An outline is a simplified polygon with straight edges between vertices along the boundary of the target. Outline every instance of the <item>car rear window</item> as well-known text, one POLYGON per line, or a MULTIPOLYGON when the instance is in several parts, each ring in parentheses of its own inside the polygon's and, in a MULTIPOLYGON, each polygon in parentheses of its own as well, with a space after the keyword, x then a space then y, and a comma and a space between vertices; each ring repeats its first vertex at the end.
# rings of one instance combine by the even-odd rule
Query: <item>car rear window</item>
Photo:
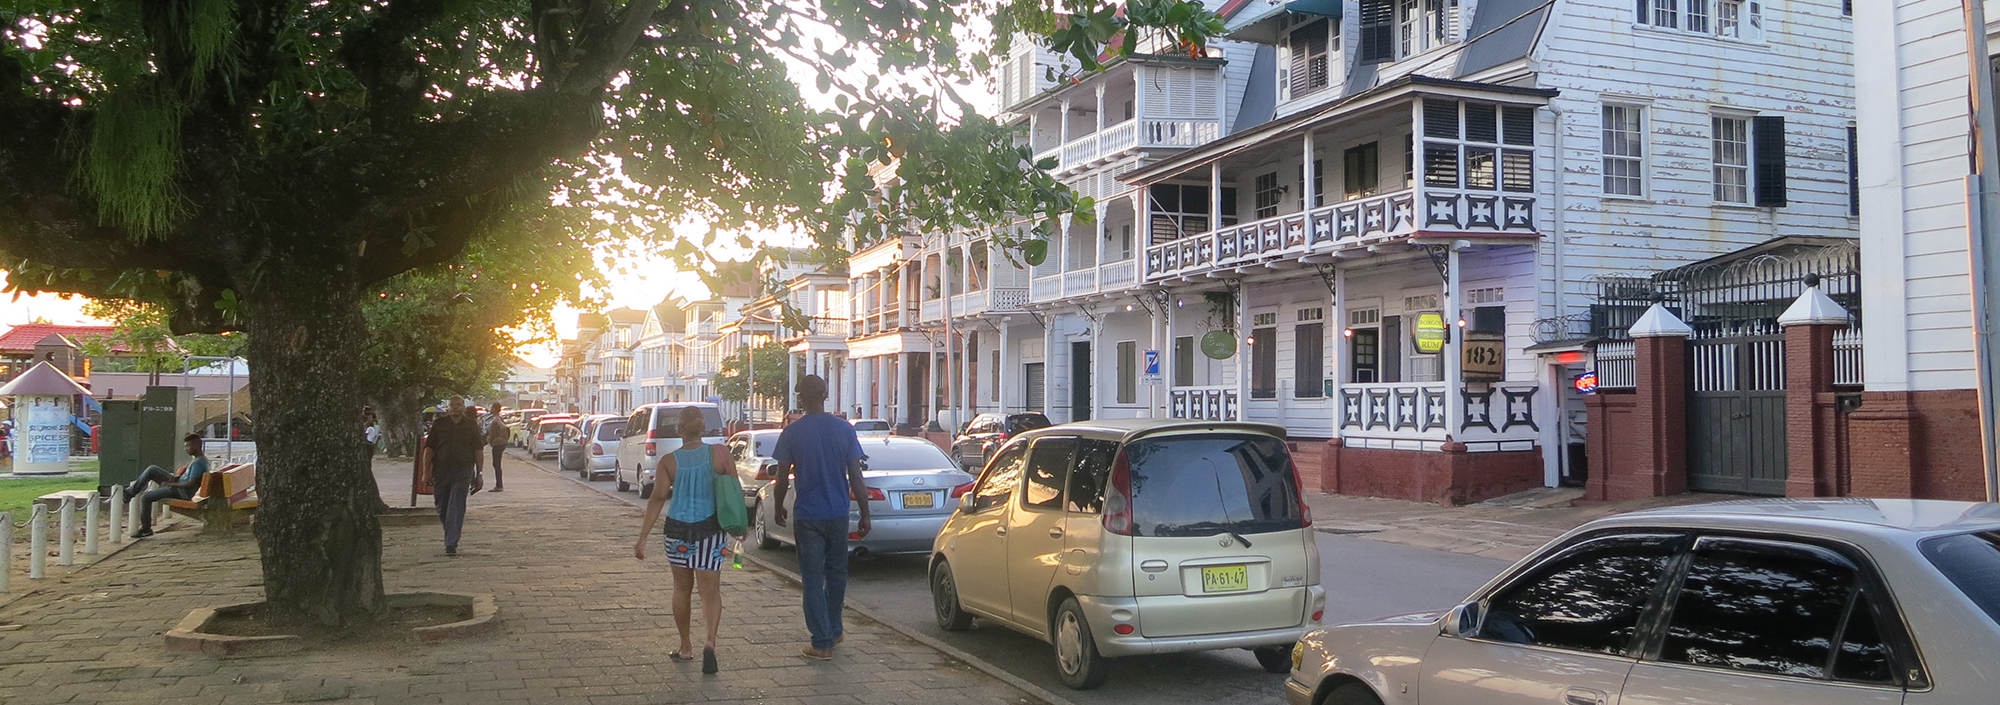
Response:
POLYGON ((561 432, 567 427, 572 426, 571 422, 565 421, 550 421, 543 422, 538 425, 539 432, 546 433, 557 433, 561 432))
POLYGON ((1008 434, 1016 434, 1035 429, 1047 427, 1052 425, 1044 415, 1038 414, 1021 414, 1008 417, 1006 421, 1007 430, 1008 434))
POLYGON ((626 421, 621 419, 601 423, 596 430, 596 439, 600 441, 605 441, 618 440, 621 436, 626 421))
POLYGON ((2000 532, 1982 532, 1939 537, 1925 540, 1919 546, 1928 560, 1996 623, 2000 623, 2000 532))
MULTIPOLYGON (((653 415, 653 429, 664 430, 677 438, 679 417, 682 407, 655 407, 653 415)), ((724 435, 724 424, 717 407, 697 407, 703 416, 706 427, 703 435, 712 437, 724 435)))
POLYGON ((864 420, 854 422, 853 424, 857 431, 886 431, 890 430, 889 424, 885 421, 873 421, 864 420))
POLYGON ((945 470, 956 469, 956 465, 934 445, 909 443, 887 444, 863 442, 862 446, 866 461, 866 469, 873 471, 898 470, 945 470))
POLYGON ((1127 444, 1134 535, 1161 537, 1208 536, 1223 532, 1249 534, 1301 528, 1303 521, 1298 483, 1284 441, 1270 436, 1253 434, 1216 434, 1142 438, 1127 444))

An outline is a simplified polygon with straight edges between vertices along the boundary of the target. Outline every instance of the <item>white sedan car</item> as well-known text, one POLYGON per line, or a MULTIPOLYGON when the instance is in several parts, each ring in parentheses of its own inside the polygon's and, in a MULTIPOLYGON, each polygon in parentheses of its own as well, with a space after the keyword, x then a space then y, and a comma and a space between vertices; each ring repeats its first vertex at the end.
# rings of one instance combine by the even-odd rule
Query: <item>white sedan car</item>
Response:
POLYGON ((1479 705, 1936 705, 1995 702, 2000 673, 1992 664, 2000 649, 2000 504, 1909 500, 1753 500, 1631 513, 1594 521, 1565 535, 1495 579, 1454 609, 1320 629, 1300 640, 1285 691, 1292 705, 1474 704, 1479 705))

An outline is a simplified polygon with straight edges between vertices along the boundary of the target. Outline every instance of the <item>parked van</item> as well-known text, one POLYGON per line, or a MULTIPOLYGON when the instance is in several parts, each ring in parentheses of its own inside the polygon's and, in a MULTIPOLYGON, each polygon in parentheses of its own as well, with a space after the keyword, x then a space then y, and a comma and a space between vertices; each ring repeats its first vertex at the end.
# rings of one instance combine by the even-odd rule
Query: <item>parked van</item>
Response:
POLYGON ((1311 518, 1280 425, 1152 419, 1076 422, 1025 432, 1009 440, 994 455, 935 541, 930 569, 936 620, 942 629, 962 632, 977 616, 1053 643, 1058 676, 1073 689, 1097 688, 1108 676, 1108 659, 1134 655, 1231 648, 1252 649, 1265 670, 1288 673, 1291 644, 1318 626, 1326 604, 1311 518))
POLYGON ((618 490, 622 492, 637 487, 641 498, 650 498, 654 483, 654 475, 659 459, 680 447, 679 416, 682 408, 695 407, 701 411, 706 427, 703 433, 703 442, 720 445, 725 442, 724 426, 717 404, 704 402, 663 402, 639 406, 628 418, 616 454, 615 474, 618 490))

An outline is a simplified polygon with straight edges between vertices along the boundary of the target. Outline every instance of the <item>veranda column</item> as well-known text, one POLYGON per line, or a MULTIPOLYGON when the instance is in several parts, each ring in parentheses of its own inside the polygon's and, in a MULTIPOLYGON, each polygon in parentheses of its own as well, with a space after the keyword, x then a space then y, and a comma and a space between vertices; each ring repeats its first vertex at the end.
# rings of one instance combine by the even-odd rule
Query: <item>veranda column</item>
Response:
POLYGON ((1064 408, 1057 404, 1056 386, 1057 370, 1055 353, 1057 345, 1057 334, 1060 329, 1059 318, 1060 314, 1051 311, 1048 315, 1044 338, 1043 411, 1053 421, 1057 420, 1070 421, 1068 411, 1062 411, 1058 417, 1058 410, 1064 408))
POLYGON ((1835 380, 1833 335, 1849 325, 1849 312, 1825 295, 1816 285, 1810 287, 1777 319, 1784 332, 1787 465, 1786 495, 1790 497, 1826 497, 1843 495, 1835 454, 1833 385, 1835 380))
POLYGON ((996 411, 1003 414, 1009 411, 1007 382, 1009 369, 1014 364, 1008 355, 1012 352, 1011 331, 1011 317, 1001 317, 999 324, 998 345, 994 353, 998 362, 995 377, 993 381, 996 411))
POLYGON ((1236 319, 1236 341, 1238 348, 1236 358, 1236 390, 1235 421, 1248 421, 1247 412, 1249 397, 1250 358, 1252 354, 1249 335, 1248 292, 1241 279, 1237 279, 1236 295, 1234 300, 1236 319))
MULTIPOLYGON (((1462 279, 1460 249, 1459 243, 1455 242, 1447 246, 1446 273, 1444 291, 1444 317, 1447 328, 1446 343, 1442 360, 1447 412, 1446 421, 1447 437, 1457 441, 1462 450, 1462 438, 1458 438, 1464 431, 1465 409, 1463 375, 1463 337, 1467 328, 1461 325, 1460 286, 1462 279)), ((1383 364, 1396 364, 1385 360, 1383 364)))

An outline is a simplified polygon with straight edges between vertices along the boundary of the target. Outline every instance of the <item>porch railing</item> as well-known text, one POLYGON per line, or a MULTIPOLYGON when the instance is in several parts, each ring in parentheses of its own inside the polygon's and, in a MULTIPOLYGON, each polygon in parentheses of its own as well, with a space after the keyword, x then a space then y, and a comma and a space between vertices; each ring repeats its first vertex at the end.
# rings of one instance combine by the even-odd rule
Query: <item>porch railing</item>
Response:
POLYGON ((1603 389, 1630 389, 1636 387, 1636 347, 1634 341, 1603 341, 1596 345, 1594 355, 1599 387, 1603 389))
POLYGON ((1862 328, 1851 327, 1846 329, 1835 331, 1833 335, 1834 381, 1835 386, 1860 386, 1864 384, 1863 365, 1862 328))
POLYGON ((1029 293, 1027 288, 1021 287, 1006 287, 991 289, 992 296, 989 310, 998 311, 1017 311, 1023 309, 1029 301, 1029 293))
POLYGON ((1221 421, 1234 419, 1238 402, 1237 389, 1232 386, 1200 386, 1196 387, 1174 387, 1169 390, 1169 414, 1172 418, 1200 420, 1221 421))
POLYGON ((1523 444, 1530 448, 1546 419, 1537 419, 1535 398, 1541 388, 1534 382, 1502 382, 1465 386, 1452 395, 1444 382, 1399 382, 1343 385, 1335 413, 1342 434, 1354 446, 1418 450, 1434 450, 1449 437, 1475 450, 1512 450, 1508 445, 1523 444), (1451 428, 1451 405, 1457 405, 1457 429, 1451 428))
POLYGON ((1414 234, 1418 228, 1414 189, 1324 205, 1311 211, 1279 215, 1147 247, 1146 278, 1155 279, 1276 257, 1292 257, 1345 240, 1361 241, 1414 234))

